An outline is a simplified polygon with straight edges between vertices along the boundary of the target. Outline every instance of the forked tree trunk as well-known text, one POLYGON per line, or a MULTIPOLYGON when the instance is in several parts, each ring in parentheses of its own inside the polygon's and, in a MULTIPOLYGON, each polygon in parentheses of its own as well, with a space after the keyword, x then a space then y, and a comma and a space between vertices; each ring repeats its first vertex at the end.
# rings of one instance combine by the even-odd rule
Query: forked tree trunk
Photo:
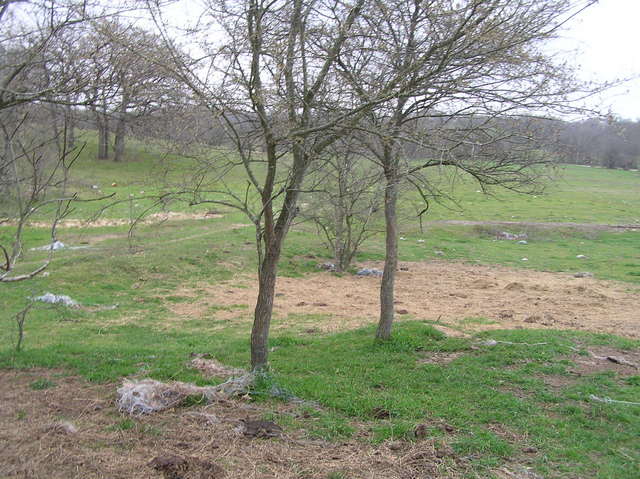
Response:
POLYGON ((398 186, 398 180, 395 168, 391 169, 393 170, 386 173, 385 208, 386 234, 386 252, 384 270, 381 284, 380 295, 380 300, 381 312, 378 327, 376 334, 376 339, 383 340, 390 340, 392 325, 394 318, 394 295, 395 279, 398 261, 398 228, 396 206, 397 206, 398 186))

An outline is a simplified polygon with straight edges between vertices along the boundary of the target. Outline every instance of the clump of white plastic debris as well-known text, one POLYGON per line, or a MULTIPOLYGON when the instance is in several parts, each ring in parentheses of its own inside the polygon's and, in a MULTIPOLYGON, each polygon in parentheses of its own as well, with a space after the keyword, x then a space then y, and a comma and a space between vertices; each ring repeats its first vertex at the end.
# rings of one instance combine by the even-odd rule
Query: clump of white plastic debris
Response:
POLYGON ((76 308, 80 306, 78 302, 74 300, 70 297, 66 295, 58 295, 48 292, 43 295, 33 298, 34 301, 38 301, 51 304, 62 304, 68 307, 72 307, 76 308))
POLYGON ((117 406, 120 411, 133 415, 146 414, 164 410, 178 406, 187 398, 191 396, 202 396, 208 403, 218 399, 226 399, 234 396, 243 395, 248 393, 255 379, 255 375, 249 373, 242 376, 231 379, 219 385, 202 387, 187 383, 179 382, 165 383, 150 379, 145 379, 137 381, 124 380, 122 385, 117 391, 118 396, 117 406))
POLYGON ((62 249, 63 249, 67 246, 65 244, 61 242, 56 240, 50 244, 39 247, 35 247, 30 249, 33 251, 48 251, 52 250, 54 251, 62 249))

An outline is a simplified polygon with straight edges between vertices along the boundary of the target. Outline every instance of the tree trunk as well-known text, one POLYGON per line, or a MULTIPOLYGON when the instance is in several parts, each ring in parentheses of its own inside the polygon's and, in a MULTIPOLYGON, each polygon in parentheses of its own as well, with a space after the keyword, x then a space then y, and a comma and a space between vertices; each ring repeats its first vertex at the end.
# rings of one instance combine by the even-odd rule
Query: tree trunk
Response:
POLYGON ((100 160, 104 160, 108 159, 109 151, 109 125, 108 118, 106 114, 102 112, 96 112, 96 125, 98 133, 98 149, 97 158, 100 160))
POLYGON ((73 108, 70 104, 65 107, 65 119, 67 127, 66 138, 67 144, 67 148, 70 150, 74 148, 76 143, 75 130, 76 120, 73 108))
POLYGON ((115 132, 114 149, 114 161, 119 162, 123 161, 124 157, 125 142, 126 130, 127 114, 128 96, 125 91, 123 94, 122 102, 118 116, 115 132))
POLYGON ((273 246, 266 246, 272 251, 267 251, 259 272, 259 291, 255 311, 251 337, 251 364, 252 370, 265 370, 268 366, 268 341, 275 291, 277 268, 279 254, 273 246))
POLYGON ((336 272, 343 272, 345 269, 344 258, 345 260, 345 248, 344 213, 342 202, 335 208, 335 222, 336 220, 335 229, 334 252, 334 261, 336 272))
POLYGON ((394 292, 395 278, 398 261, 398 230, 396 206, 397 206, 398 186, 398 180, 395 168, 385 174, 387 182, 385 193, 386 249, 385 263, 380 292, 381 312, 378 327, 376 334, 376 339, 383 340, 388 340, 391 336, 391 330, 394 317, 394 292))

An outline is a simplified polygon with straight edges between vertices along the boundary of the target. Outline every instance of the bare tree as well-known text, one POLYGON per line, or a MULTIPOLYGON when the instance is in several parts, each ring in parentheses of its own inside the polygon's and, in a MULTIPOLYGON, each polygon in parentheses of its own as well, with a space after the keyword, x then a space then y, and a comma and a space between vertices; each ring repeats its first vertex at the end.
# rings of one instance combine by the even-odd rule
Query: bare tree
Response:
POLYGON ((27 221, 35 215, 46 210, 50 214, 52 243, 55 239, 57 222, 69 212, 70 202, 77 198, 66 190, 69 168, 80 151, 72 148, 69 141, 70 119, 66 115, 61 125, 56 121, 53 128, 42 128, 42 104, 71 106, 70 99, 86 86, 86 79, 78 72, 85 67, 81 58, 66 55, 64 46, 72 43, 78 38, 82 26, 89 16, 90 2, 66 0, 55 2, 35 0, 26 2, 9 0, 0 4, 0 189, 3 193, 2 202, 9 220, 13 221, 16 228, 12 246, 0 245, 1 268, 0 282, 20 281, 34 277, 48 266, 50 257, 32 271, 16 274, 15 269, 22 252, 22 238, 27 221))
POLYGON ((113 160, 117 162, 123 161, 126 137, 132 120, 145 117, 162 108, 167 103, 174 103, 182 89, 181 85, 170 75, 168 70, 157 65, 149 58, 165 58, 168 52, 162 51, 162 41, 151 33, 135 26, 125 23, 120 19, 112 17, 91 22, 91 30, 83 40, 84 46, 79 53, 90 59, 90 73, 92 84, 85 94, 93 112, 98 133, 98 159, 106 159, 110 157, 111 136, 113 132, 113 160))
POLYGON ((378 2, 376 11, 362 23, 362 47, 353 58, 341 57, 342 76, 362 98, 368 98, 369 85, 375 81, 385 83, 399 72, 404 72, 405 93, 391 99, 369 113, 362 126, 371 132, 369 148, 385 175, 386 258, 381 287, 381 313, 376 337, 381 340, 390 338, 394 311, 393 305, 395 276, 398 260, 398 231, 397 208, 399 185, 408 182, 415 186, 427 202, 434 186, 423 172, 430 167, 451 167, 472 176, 483 189, 498 186, 525 192, 536 192, 538 172, 532 166, 549 162, 550 158, 539 153, 532 121, 526 117, 546 116, 578 111, 572 102, 588 92, 582 86, 572 81, 571 71, 557 65, 539 49, 542 42, 553 37, 563 23, 594 2, 582 1, 520 0, 516 2, 502 0, 457 2, 400 0, 395 2, 378 2), (418 160, 406 153, 407 145, 416 145, 424 157, 418 160), (372 38, 365 33, 372 31, 385 33, 372 38), (362 55, 368 55, 367 65, 357 69, 363 64, 362 55))
MULTIPOLYGON (((356 1, 296 0, 292 2, 252 0, 207 3, 207 12, 197 18, 206 31, 190 30, 191 36, 214 32, 218 43, 201 43, 199 61, 189 62, 174 48, 173 62, 157 59, 182 79, 202 105, 222 124, 235 151, 207 163, 201 169, 193 202, 214 202, 243 210, 256 225, 259 288, 251 339, 252 369, 267 368, 268 340, 278 263, 286 235, 296 214, 306 175, 336 141, 349 136, 357 128, 378 137, 374 150, 386 177, 385 207, 388 249, 382 304, 381 339, 391 334, 393 277, 397 259, 397 187, 403 179, 433 164, 464 164, 455 158, 470 148, 475 153, 482 146, 477 133, 465 133, 464 128, 447 130, 447 119, 463 116, 493 118, 552 106, 559 110, 568 105, 567 94, 572 90, 564 70, 557 68, 535 47, 551 35, 563 21, 593 1, 549 0, 494 0, 356 1), (400 146, 409 125, 423 117, 443 120, 437 135, 422 130, 419 136, 406 139, 442 153, 402 170, 400 146), (244 194, 233 190, 224 183, 225 172, 242 168, 248 185, 244 194)), ((498 162, 474 173, 488 184, 497 184, 514 165, 498 162)), ((149 6, 169 48, 173 43, 169 27, 157 5, 149 6)), ((485 133, 490 131, 494 145, 499 139, 485 120, 485 133)))
POLYGON ((310 191, 300 204, 300 217, 314 222, 333 255, 335 272, 342 272, 348 269, 364 241, 381 231, 379 223, 384 194, 383 182, 379 170, 373 168, 357 138, 347 138, 337 142, 328 149, 314 171, 309 174, 308 185, 305 189, 310 191))

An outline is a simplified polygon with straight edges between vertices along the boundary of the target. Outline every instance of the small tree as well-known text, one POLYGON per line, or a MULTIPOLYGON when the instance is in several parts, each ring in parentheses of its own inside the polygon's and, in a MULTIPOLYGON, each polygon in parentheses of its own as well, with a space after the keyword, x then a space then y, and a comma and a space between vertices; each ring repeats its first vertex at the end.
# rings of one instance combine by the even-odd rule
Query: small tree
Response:
POLYGON ((341 57, 342 76, 363 99, 368 98, 368 88, 373 82, 386 84, 401 71, 406 93, 390 99, 367 115, 365 126, 371 133, 369 147, 385 176, 386 256, 380 294, 381 312, 376 338, 389 339, 394 315, 394 287, 398 258, 398 234, 397 205, 400 184, 409 182, 427 199, 433 186, 424 172, 431 167, 449 167, 471 175, 482 188, 500 186, 523 192, 537 192, 539 171, 533 167, 550 162, 549 157, 539 153, 540 144, 535 138, 535 117, 579 111, 571 102, 586 93, 565 67, 557 65, 539 49, 542 42, 551 38, 566 21, 594 2, 586 1, 525 0, 514 2, 503 0, 471 0, 454 4, 447 1, 400 1, 376 3, 376 8, 358 33, 363 46, 354 57, 341 57), (405 153, 408 145, 417 145, 424 158, 414 160, 405 153), (363 54, 369 58, 366 64, 362 61, 363 54), (370 31, 383 32, 373 36, 370 31))
POLYGON ((302 198, 300 205, 300 216, 315 223, 334 257, 335 270, 339 273, 348 269, 364 241, 380 231, 380 215, 384 192, 381 186, 381 175, 373 169, 355 139, 346 139, 338 142, 326 151, 327 156, 309 176, 309 186, 304 189, 313 191, 302 198))

